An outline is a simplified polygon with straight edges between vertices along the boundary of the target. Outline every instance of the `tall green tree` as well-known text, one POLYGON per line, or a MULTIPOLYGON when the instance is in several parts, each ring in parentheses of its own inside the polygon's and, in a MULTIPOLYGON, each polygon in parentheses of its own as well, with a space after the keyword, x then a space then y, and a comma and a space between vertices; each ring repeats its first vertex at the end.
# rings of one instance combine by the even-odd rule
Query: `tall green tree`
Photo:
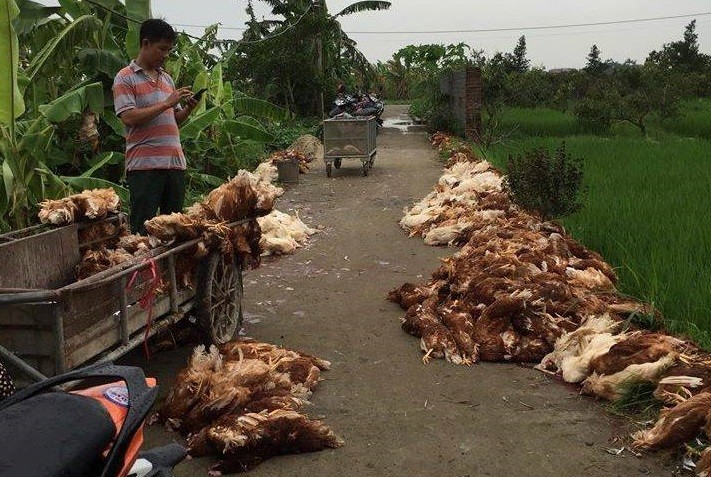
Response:
POLYGON ((647 61, 665 69, 672 69, 684 72, 694 72, 698 73, 702 72, 707 68, 711 67, 711 57, 699 52, 698 34, 696 32, 696 20, 692 20, 685 28, 682 40, 671 42, 663 45, 662 49, 658 51, 652 51, 648 56, 647 61))
POLYGON ((509 68, 512 72, 521 73, 527 72, 530 66, 530 61, 527 57, 527 49, 525 36, 521 36, 518 40, 517 44, 514 49, 512 54, 507 54, 506 57, 509 64, 509 68))
POLYGON ((353 3, 335 14, 330 14, 326 3, 322 1, 320 7, 314 8, 312 0, 262 0, 271 7, 271 13, 275 18, 260 21, 255 18, 252 3, 248 1, 247 12, 250 18, 242 41, 238 44, 234 58, 229 62, 228 77, 236 79, 241 88, 251 93, 259 95, 304 115, 320 115, 315 106, 315 98, 323 92, 327 93, 334 89, 336 82, 356 77, 362 82, 369 81, 374 72, 366 58, 357 48, 357 44, 344 33, 340 26, 340 18, 363 11, 388 9, 391 2, 377 1, 362 1, 353 3), (320 56, 321 64, 316 61, 320 56))
POLYGON ((589 53, 587 57, 587 61, 584 70, 588 73, 592 75, 597 75, 601 73, 605 68, 605 63, 601 59, 601 54, 600 50, 596 44, 593 44, 589 53))

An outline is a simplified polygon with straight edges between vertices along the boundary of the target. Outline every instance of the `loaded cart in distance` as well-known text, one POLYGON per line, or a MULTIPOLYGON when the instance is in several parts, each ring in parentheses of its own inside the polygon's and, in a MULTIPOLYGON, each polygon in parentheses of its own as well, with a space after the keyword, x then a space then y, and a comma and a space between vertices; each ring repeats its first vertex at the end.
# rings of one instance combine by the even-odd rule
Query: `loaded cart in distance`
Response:
MULTIPOLYGON (((154 248, 145 256, 117 265, 83 280, 75 281, 75 269, 81 258, 81 251, 94 243, 81 243, 79 231, 84 224, 74 224, 63 226, 36 226, 0 236, 0 261, 4 262, 0 274, 0 360, 11 364, 36 380, 62 373, 89 362, 114 360, 140 344, 149 337, 185 317, 189 310, 195 317, 205 340, 218 344, 231 340, 241 328, 242 264, 239 256, 227 258, 218 251, 209 252, 197 265, 195 289, 181 282, 178 274, 184 254, 190 255, 199 239, 154 248), (149 306, 143 306, 145 299, 151 297, 149 306)), ((255 219, 248 219, 226 225, 231 228, 245 227, 255 219)), ((117 217, 105 220, 122 220, 117 217)))
POLYGON ((339 170, 343 159, 353 158, 362 160, 362 175, 367 176, 374 163, 376 152, 377 121, 375 117, 354 117, 352 118, 336 118, 324 120, 323 136, 324 150, 324 158, 327 176, 331 178, 333 166, 339 170))

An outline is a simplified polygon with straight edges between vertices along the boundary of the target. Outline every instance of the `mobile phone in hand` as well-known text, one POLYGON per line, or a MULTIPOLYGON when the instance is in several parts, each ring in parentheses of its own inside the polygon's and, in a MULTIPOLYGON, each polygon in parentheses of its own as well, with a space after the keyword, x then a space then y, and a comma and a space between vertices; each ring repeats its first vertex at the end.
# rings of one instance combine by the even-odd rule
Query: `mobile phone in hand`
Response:
POLYGON ((192 99, 196 101, 200 101, 201 98, 207 89, 208 88, 203 88, 191 96, 191 100, 192 99))

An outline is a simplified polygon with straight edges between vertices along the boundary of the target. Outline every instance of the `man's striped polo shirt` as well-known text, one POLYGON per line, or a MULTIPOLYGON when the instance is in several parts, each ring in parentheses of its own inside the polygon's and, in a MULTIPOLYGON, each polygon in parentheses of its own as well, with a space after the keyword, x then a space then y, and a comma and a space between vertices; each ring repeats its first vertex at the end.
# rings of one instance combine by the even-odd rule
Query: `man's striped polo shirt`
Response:
MULTIPOLYGON (((150 121, 138 126, 126 127, 126 171, 157 169, 186 169, 186 163, 180 140, 179 131, 173 108, 169 108, 150 121)), ((115 111, 117 115, 131 109, 148 107, 165 101, 176 88, 169 74, 160 67, 158 78, 154 81, 134 60, 128 66, 119 71, 114 80, 113 91, 115 111)))

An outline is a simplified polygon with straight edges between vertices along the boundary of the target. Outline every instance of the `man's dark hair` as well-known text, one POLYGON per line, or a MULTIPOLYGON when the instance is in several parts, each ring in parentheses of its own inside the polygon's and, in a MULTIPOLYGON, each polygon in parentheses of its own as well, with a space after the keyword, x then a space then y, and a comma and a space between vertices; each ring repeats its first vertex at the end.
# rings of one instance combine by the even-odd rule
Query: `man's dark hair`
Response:
POLYGON ((145 38, 152 43, 158 42, 162 40, 167 40, 175 44, 177 34, 173 28, 166 21, 159 19, 148 19, 141 24, 139 40, 142 43, 145 38))

